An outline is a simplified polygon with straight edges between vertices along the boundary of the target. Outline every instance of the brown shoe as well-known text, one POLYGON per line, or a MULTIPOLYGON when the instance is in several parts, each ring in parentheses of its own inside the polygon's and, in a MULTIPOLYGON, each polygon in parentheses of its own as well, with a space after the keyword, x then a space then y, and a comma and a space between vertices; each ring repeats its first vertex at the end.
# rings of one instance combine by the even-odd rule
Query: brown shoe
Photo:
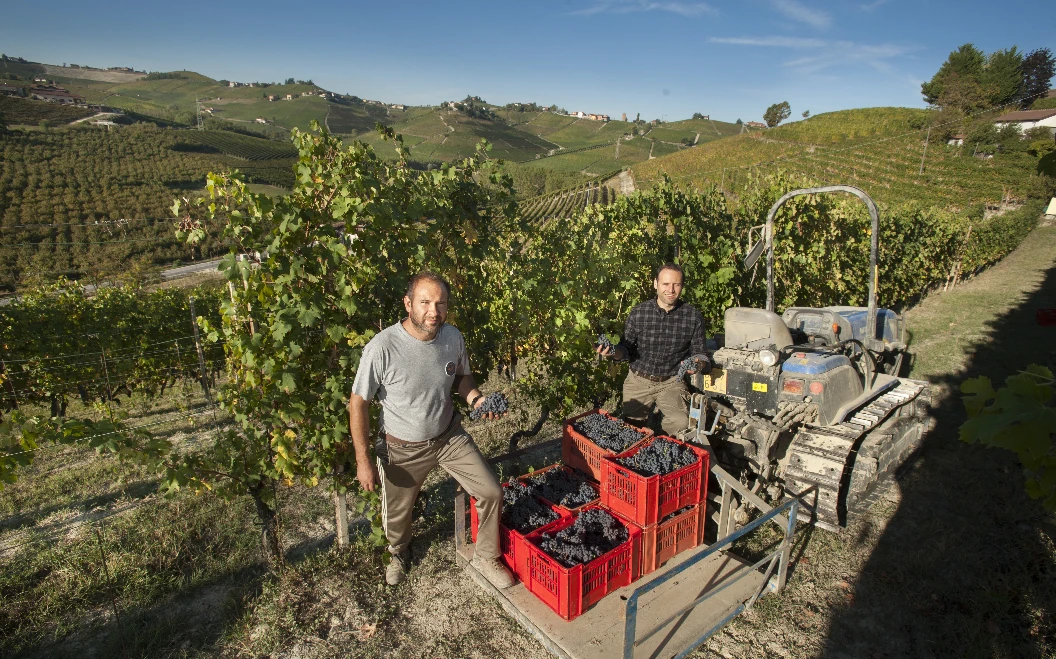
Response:
POLYGON ((499 559, 486 559, 474 558, 471 563, 475 569, 479 572, 494 586, 499 589, 507 589, 515 583, 515 579, 508 569, 501 563, 499 559))
POLYGON ((386 583, 391 586, 395 586, 403 582, 406 578, 408 571, 410 559, 410 554, 408 550, 397 554, 392 555, 391 559, 386 569, 385 578, 386 583))

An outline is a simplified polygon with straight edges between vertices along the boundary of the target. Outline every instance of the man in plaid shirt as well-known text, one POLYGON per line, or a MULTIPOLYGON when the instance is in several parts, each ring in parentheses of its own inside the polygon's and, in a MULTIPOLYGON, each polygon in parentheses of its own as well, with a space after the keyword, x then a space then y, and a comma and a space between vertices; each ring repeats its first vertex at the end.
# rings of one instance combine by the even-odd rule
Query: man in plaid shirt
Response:
POLYGON ((658 296, 636 305, 628 316, 622 338, 614 348, 597 348, 598 354, 629 363, 629 372, 623 388, 623 417, 642 426, 655 409, 659 411, 661 428, 665 434, 674 436, 677 432, 688 427, 688 414, 686 402, 687 387, 678 370, 683 361, 692 356, 697 361, 689 371, 711 369, 705 354, 704 318, 698 310, 679 299, 683 288, 684 275, 680 266, 669 262, 660 267, 653 281, 658 296))

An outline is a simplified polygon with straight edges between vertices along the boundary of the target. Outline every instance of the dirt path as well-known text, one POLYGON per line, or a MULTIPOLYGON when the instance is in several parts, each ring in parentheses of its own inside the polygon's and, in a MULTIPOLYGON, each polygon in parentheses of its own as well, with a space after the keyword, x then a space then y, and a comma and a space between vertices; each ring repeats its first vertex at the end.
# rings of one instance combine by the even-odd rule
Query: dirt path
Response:
POLYGON ((93 115, 72 121, 69 125, 77 124, 88 121, 99 119, 106 117, 117 116, 119 113, 109 112, 100 112, 93 115))
POLYGON ((636 191, 636 187, 632 173, 628 170, 624 170, 618 175, 619 181, 619 191, 621 195, 629 195, 636 191))

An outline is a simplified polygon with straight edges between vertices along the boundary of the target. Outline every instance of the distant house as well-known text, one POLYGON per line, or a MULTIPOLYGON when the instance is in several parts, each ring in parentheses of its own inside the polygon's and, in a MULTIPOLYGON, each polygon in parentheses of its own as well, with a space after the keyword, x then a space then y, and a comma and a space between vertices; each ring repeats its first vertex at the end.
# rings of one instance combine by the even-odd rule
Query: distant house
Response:
POLYGON ((950 136, 947 141, 947 145, 958 146, 962 146, 964 142, 966 135, 963 133, 958 133, 950 136))
POLYGON ((234 81, 230 81, 227 85, 231 88, 242 87, 247 85, 244 83, 234 81))
POLYGON ((84 98, 76 94, 72 94, 67 90, 59 87, 49 86, 35 87, 30 89, 30 96, 35 99, 55 103, 73 105, 84 103, 84 98))
POLYGON ((1012 124, 1016 125, 1021 132, 1037 127, 1043 127, 1056 130, 1056 109, 1046 109, 1044 110, 1031 110, 1011 112, 1001 115, 994 120, 995 125, 1001 128, 1007 125, 1012 124))
POLYGON ((584 112, 580 111, 574 111, 569 113, 569 116, 573 116, 579 118, 585 118, 586 114, 584 112))
MULTIPOLYGON (((365 104, 378 105, 384 105, 384 103, 380 101, 372 100, 365 100, 363 101, 365 104)), ((453 108, 453 104, 451 104, 452 106, 453 108)))
POLYGON ((294 99, 294 95, 292 94, 286 94, 285 100, 291 101, 294 99))
POLYGON ((593 114, 587 114, 586 118, 591 120, 598 121, 606 122, 610 121, 609 115, 593 114))
POLYGON ((267 122, 266 118, 259 117, 255 119, 255 122, 261 124, 266 124, 267 122))
POLYGON ((35 77, 34 80, 35 83, 49 84, 49 80, 43 77, 35 77))
POLYGON ((743 124, 749 128, 757 128, 764 129, 768 128, 767 124, 760 122, 750 121, 743 124))
POLYGON ((391 107, 392 109, 403 110, 406 108, 403 104, 392 104, 391 107))
POLYGON ((124 72, 133 73, 134 72, 133 68, 129 67, 110 67, 106 70, 111 71, 124 72))
POLYGON ((268 101, 274 101, 278 98, 274 95, 268 95, 267 98, 268 101))
POLYGON ((22 88, 18 86, 2 83, 0 86, 0 95, 9 96, 16 96, 21 97, 23 94, 22 88))

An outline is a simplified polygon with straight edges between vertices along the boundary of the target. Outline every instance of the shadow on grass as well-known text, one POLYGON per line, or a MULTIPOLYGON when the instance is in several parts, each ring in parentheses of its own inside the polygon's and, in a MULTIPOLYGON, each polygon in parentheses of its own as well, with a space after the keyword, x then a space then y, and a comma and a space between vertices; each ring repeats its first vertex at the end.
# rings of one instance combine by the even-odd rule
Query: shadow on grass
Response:
POLYGON ((51 533, 61 528, 82 522, 93 514, 106 514, 101 509, 108 509, 121 499, 140 500, 158 492, 160 479, 150 479, 140 481, 93 496, 84 499, 78 502, 67 502, 46 506, 0 520, 0 531, 13 530, 29 526, 45 533, 51 533), (63 520, 57 523, 37 526, 40 521, 49 517, 56 512, 63 510, 80 510, 82 514, 71 520, 63 520))
MULTIPOLYGON (((836 607, 822 657, 1050 657, 1056 649, 1056 568, 1055 564, 1056 518, 1025 495, 1022 468, 1012 453, 959 442, 958 429, 966 417, 958 392, 960 383, 969 376, 986 375, 996 384, 1032 362, 1053 367, 1056 330, 1035 324, 1036 309, 1056 306, 1056 268, 1048 270, 1041 286, 1019 306, 988 323, 988 335, 966 350, 968 366, 962 373, 934 380, 932 387, 944 385, 951 394, 931 410, 937 425, 904 469, 899 481, 901 500, 853 588, 853 596, 836 607)), ((868 535, 868 517, 845 531, 863 543, 868 535)))
POLYGON ((185 656, 214 647, 226 632, 227 628, 241 616, 247 603, 260 594, 266 570, 262 565, 251 565, 165 597, 150 606, 119 611, 119 617, 115 619, 109 608, 89 614, 88 625, 79 625, 76 632, 57 641, 30 649, 18 656, 30 658, 81 659, 86 656, 105 657, 138 657, 185 656), (92 625, 90 618, 106 620, 100 624, 92 625))

